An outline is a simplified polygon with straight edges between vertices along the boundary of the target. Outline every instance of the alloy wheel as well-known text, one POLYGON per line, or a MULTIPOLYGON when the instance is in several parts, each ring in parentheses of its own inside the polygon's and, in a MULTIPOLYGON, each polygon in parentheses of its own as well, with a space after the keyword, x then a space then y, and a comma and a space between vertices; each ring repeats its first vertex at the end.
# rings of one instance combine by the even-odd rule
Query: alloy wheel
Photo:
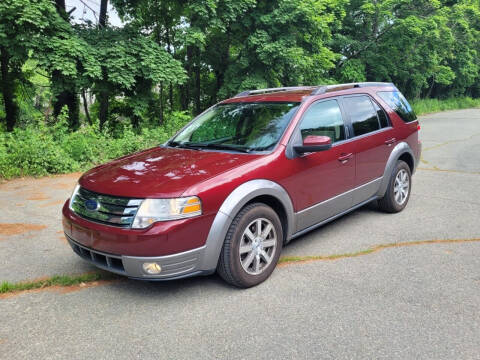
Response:
POLYGON ((401 169, 397 174, 395 178, 394 185, 394 196, 395 202, 399 205, 403 205, 408 197, 410 185, 409 176, 408 172, 404 169, 401 169))
POLYGON ((277 237, 274 225, 271 221, 265 218, 258 218, 251 222, 244 231, 240 242, 239 251, 240 261, 243 268, 248 274, 255 275, 261 274, 270 264, 274 257, 277 244, 277 237))

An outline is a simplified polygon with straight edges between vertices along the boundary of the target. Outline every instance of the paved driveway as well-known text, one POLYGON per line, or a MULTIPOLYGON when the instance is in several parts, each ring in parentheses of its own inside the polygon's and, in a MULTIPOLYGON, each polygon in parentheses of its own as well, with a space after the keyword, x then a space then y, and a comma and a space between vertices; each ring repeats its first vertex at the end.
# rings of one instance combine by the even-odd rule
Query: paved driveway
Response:
MULTIPOLYGON (((401 214, 389 215, 378 212, 373 204, 362 208, 294 241, 284 249, 284 256, 340 256, 335 260, 320 260, 281 264, 266 283, 248 290, 232 289, 215 276, 162 283, 148 283, 125 280, 95 284, 89 287, 41 290, 0 298, 0 359, 53 358, 85 359, 102 358, 180 359, 203 358, 235 359, 364 358, 480 359, 480 109, 440 113, 421 117, 421 136, 424 146, 422 161, 413 181, 413 192, 408 207, 401 214)), ((14 180, 0 185, 0 280, 15 282, 62 274, 84 273, 94 269, 73 254, 62 236, 60 214, 62 204, 69 194, 79 174, 48 178, 14 180)))

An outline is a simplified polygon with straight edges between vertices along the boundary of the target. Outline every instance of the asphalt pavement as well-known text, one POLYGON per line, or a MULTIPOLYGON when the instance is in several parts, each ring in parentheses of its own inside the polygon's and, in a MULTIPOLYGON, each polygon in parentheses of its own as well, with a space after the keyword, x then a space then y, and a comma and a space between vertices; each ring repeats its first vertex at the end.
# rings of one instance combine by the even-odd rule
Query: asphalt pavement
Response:
MULTIPOLYGON (((374 358, 403 359, 480 359, 480 108, 421 116, 422 160, 414 177, 410 202, 403 212, 392 215, 379 212, 374 204, 366 206, 292 242, 283 251, 283 256, 339 256, 337 260, 322 260, 283 264, 277 268, 270 279, 255 288, 240 290, 228 286, 216 275, 161 283, 139 282, 125 279, 65 289, 45 289, 0 297, 0 359, 111 359, 370 359, 374 358)), ((64 274, 78 274, 96 270, 72 253, 62 234, 60 211, 64 200, 68 198, 79 173, 38 179, 18 179, 0 184, 0 281, 18 282, 64 274)))

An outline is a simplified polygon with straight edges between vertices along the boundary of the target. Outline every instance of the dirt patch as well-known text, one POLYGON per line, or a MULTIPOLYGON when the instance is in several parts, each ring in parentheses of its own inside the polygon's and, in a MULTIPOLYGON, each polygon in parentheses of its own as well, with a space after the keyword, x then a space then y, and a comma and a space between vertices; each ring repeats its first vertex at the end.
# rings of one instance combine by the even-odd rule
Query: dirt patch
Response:
POLYGON ((53 206, 60 205, 64 203, 64 200, 60 200, 56 201, 48 202, 47 203, 39 205, 39 207, 43 208, 53 206))
POLYGON ((7 340, 5 339, 0 339, 0 345, 6 343, 7 340))
POLYGON ((76 173, 63 174, 46 176, 37 178, 33 177, 22 177, 6 180, 0 177, 0 189, 8 191, 13 189, 14 190, 19 190, 24 189, 28 187, 33 188, 37 187, 39 184, 48 183, 50 184, 51 181, 57 181, 64 182, 61 180, 65 180, 65 183, 69 183, 69 187, 73 188, 75 181, 83 174, 80 172, 74 172, 76 173))
POLYGON ((26 205, 22 203, 16 203, 18 204, 14 204, 18 207, 23 207, 26 205))
POLYGON ((0 223, 0 235, 9 236, 16 235, 31 231, 39 231, 46 228, 48 226, 42 225, 33 224, 17 223, 0 223))
POLYGON ((34 201, 41 200, 46 200, 50 199, 45 193, 41 192, 35 192, 28 195, 30 196, 26 199, 29 200, 36 200, 34 201))
POLYGON ((64 189, 71 190, 74 186, 74 184, 70 183, 58 183, 50 186, 51 188, 58 189, 64 189))
POLYGON ((5 299, 27 293, 28 294, 33 293, 37 293, 46 291, 50 291, 62 294, 65 294, 85 289, 95 287, 111 284, 119 281, 122 279, 115 279, 113 280, 101 280, 90 282, 85 283, 81 283, 77 285, 67 286, 50 286, 48 287, 21 291, 11 292, 0 294, 0 299, 5 299))

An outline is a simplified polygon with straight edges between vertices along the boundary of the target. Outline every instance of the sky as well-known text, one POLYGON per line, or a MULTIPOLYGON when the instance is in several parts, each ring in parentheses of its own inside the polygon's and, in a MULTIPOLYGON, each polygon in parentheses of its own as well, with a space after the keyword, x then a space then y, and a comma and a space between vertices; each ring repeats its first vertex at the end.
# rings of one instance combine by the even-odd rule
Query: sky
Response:
MULTIPOLYGON (((76 8, 72 14, 76 22, 80 22, 83 20, 89 20, 96 24, 98 23, 98 19, 100 8, 100 0, 66 0, 66 7, 68 12, 74 7, 76 8)), ((109 2, 108 7, 108 12, 107 12, 109 24, 113 26, 122 26, 122 23, 117 13, 109 2)))

